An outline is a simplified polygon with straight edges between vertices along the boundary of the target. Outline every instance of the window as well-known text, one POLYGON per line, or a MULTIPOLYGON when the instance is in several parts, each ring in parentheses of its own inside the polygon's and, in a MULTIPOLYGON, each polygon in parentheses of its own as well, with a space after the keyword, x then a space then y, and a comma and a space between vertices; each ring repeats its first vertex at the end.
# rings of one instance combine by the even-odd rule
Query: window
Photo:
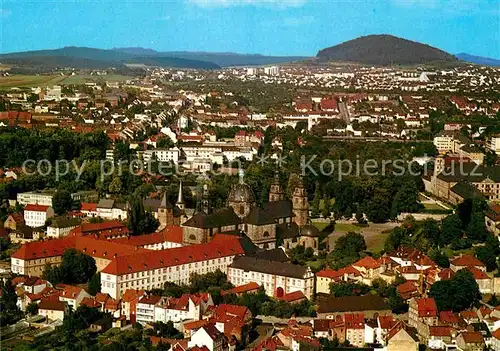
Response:
POLYGON ((243 215, 245 211, 245 209, 243 205, 240 205, 239 210, 239 214, 243 215))
POLYGON ((266 230, 263 234, 264 237, 269 237, 269 232, 267 231, 266 230))

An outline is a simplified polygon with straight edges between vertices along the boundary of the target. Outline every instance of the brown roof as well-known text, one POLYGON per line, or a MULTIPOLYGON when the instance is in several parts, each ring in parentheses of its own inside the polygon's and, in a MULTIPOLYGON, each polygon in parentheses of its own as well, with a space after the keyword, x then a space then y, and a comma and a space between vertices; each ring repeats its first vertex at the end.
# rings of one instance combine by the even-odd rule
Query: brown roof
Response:
POLYGON ((61 301, 42 299, 38 305, 39 310, 50 310, 65 311, 66 307, 66 303, 61 301))
POLYGON ((331 295, 318 294, 318 313, 345 312, 371 311, 392 310, 390 308, 382 297, 376 295, 356 296, 335 297, 329 296, 331 295))
POLYGON ((484 339, 483 335, 479 332, 463 332, 461 334, 465 342, 465 343, 469 344, 470 343, 475 344, 479 344, 484 343, 484 339))

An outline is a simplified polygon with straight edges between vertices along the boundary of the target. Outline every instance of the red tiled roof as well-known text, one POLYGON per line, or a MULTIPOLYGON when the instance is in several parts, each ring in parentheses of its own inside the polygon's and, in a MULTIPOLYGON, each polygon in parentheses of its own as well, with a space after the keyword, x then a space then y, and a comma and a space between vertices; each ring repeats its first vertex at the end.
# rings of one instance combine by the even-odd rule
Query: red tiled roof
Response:
POLYGON ((73 229, 70 233, 72 235, 87 235, 96 234, 105 238, 109 236, 122 235, 128 235, 129 231, 127 227, 119 221, 114 220, 100 223, 86 223, 79 226, 73 229))
POLYGON ((340 278, 345 274, 350 275, 352 274, 356 276, 360 275, 360 272, 353 267, 352 266, 348 266, 340 269, 336 271, 331 269, 325 269, 318 272, 316 274, 317 277, 324 277, 333 279, 340 278))
POLYGON ((461 334, 465 342, 466 343, 479 344, 484 343, 484 338, 481 333, 477 332, 463 332, 461 334))
POLYGON ((344 313, 344 318, 346 329, 364 329, 365 325, 364 320, 364 314, 362 313, 346 313, 345 315, 344 313))
POLYGON ((454 330, 452 327, 446 326, 429 326, 429 335, 432 336, 445 337, 451 337, 454 330))
POLYGON ((66 285, 63 290, 61 296, 61 297, 70 299, 74 299, 78 297, 78 295, 82 293, 83 291, 83 289, 75 286, 67 285, 66 285))
POLYGON ((127 289, 123 295, 122 297, 122 301, 125 302, 132 302, 139 299, 139 298, 145 294, 145 290, 141 290, 127 289))
POLYGON ((436 304, 434 298, 420 298, 416 300, 418 308, 418 313, 419 317, 436 317, 438 312, 436 304))
POLYGON ((222 296, 230 294, 236 294, 245 293, 257 290, 259 289, 260 285, 255 282, 251 282, 249 283, 244 285, 238 286, 228 290, 220 292, 222 296))
POLYGON ((497 338, 495 339, 500 340, 500 328, 497 329, 492 333, 492 337, 497 338))
POLYGON ((469 255, 463 255, 457 258, 456 258, 450 262, 452 265, 461 267, 464 266, 469 266, 484 267, 483 263, 473 256, 469 255))
POLYGON ((161 296, 155 295, 145 295, 139 299, 138 303, 143 304, 154 305, 158 303, 161 299, 161 296))
POLYGON ((58 239, 35 242, 30 242, 23 245, 11 256, 15 258, 26 260, 36 259, 49 257, 60 256, 68 249, 73 248, 93 257, 97 257, 111 260, 114 258, 139 253, 151 252, 150 250, 142 249, 137 249, 133 246, 116 243, 109 241, 98 240, 92 237, 80 237, 69 237, 58 239))
POLYGON ((24 207, 24 211, 42 212, 46 212, 49 207, 49 206, 34 204, 28 204, 24 207))
POLYGON ((381 330, 382 329, 388 330, 391 329, 396 323, 396 322, 391 314, 388 316, 379 316, 378 318, 381 330))
POLYGON ((152 255, 150 252, 144 253, 139 253, 127 256, 122 256, 115 259, 107 266, 106 266, 102 272, 107 274, 118 275, 133 273, 166 267, 176 266, 184 264, 244 254, 244 251, 238 239, 231 240, 213 241, 206 244, 201 244, 156 251, 152 255))
POLYGON ((380 262, 377 260, 376 260, 370 256, 367 256, 363 258, 352 264, 352 266, 357 267, 363 267, 366 269, 374 269, 380 267, 380 262))
POLYGON ((95 299, 91 297, 86 297, 81 300, 80 305, 84 305, 91 308, 99 308, 103 305, 100 302, 95 299))
POLYGON ((455 272, 449 268, 443 268, 438 274, 441 280, 448 280, 452 278, 454 276, 455 272))
POLYGON ((94 212, 97 210, 97 203, 81 203, 81 211, 85 211, 94 212))
POLYGON ((185 330, 193 330, 198 329, 205 325, 209 323, 209 321, 205 320, 198 320, 200 321, 196 321, 184 323, 184 325, 183 326, 185 330))
POLYGON ((451 311, 441 311, 439 314, 439 321, 446 324, 455 324, 459 322, 458 316, 454 313, 451 311))
POLYGON ((38 305, 39 310, 51 310, 64 311, 66 306, 66 302, 56 301, 54 300, 42 299, 38 305))
POLYGON ((280 298, 277 299, 285 301, 287 302, 291 302, 298 301, 304 299, 306 299, 306 297, 302 291, 296 291, 284 295, 280 298))
POLYGON ((490 279, 488 275, 483 271, 473 266, 467 266, 466 269, 470 271, 473 275, 476 281, 477 280, 484 280, 484 279, 488 280, 490 279))

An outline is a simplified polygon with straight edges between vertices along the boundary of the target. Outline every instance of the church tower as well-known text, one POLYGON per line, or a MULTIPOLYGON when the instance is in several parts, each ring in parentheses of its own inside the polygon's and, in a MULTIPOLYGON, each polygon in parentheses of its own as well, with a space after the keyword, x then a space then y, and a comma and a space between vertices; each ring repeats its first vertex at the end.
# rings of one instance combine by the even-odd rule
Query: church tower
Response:
POLYGON ((160 227, 163 228, 166 226, 172 225, 174 224, 173 213, 173 207, 167 198, 167 193, 165 192, 160 205, 158 208, 158 216, 157 218, 160 223, 160 227))
POLYGON ((292 197, 292 210, 294 214, 293 221, 300 227, 308 224, 309 220, 309 213, 307 193, 303 184, 302 177, 299 177, 299 182, 294 190, 292 197))
POLYGON ((177 200, 176 205, 181 211, 184 211, 185 209, 185 203, 183 197, 182 180, 180 180, 178 196, 177 200))
POLYGON ((271 183, 269 197, 269 202, 272 202, 284 200, 285 196, 285 194, 282 187, 281 187, 279 175, 279 172, 280 171, 276 170, 274 176, 273 182, 271 183))

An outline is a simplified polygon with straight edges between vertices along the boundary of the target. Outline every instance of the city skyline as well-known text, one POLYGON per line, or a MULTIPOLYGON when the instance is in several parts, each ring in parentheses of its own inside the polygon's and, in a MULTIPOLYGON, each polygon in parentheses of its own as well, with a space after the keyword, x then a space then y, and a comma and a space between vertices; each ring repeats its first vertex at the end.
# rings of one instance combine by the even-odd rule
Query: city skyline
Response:
POLYGON ((318 50, 364 35, 375 34, 389 34, 430 45, 453 54, 464 53, 500 59, 500 45, 495 45, 500 37, 500 6, 494 1, 474 1, 462 2, 455 0, 361 1, 350 3, 345 1, 269 0, 179 0, 150 2, 147 6, 137 1, 116 2, 110 1, 75 3, 63 1, 46 3, 31 1, 3 1, 0 13, 2 20, 2 53, 58 48, 66 46, 81 46, 107 49, 117 47, 141 47, 164 51, 186 51, 231 52, 270 55, 284 55, 315 56, 318 50))

